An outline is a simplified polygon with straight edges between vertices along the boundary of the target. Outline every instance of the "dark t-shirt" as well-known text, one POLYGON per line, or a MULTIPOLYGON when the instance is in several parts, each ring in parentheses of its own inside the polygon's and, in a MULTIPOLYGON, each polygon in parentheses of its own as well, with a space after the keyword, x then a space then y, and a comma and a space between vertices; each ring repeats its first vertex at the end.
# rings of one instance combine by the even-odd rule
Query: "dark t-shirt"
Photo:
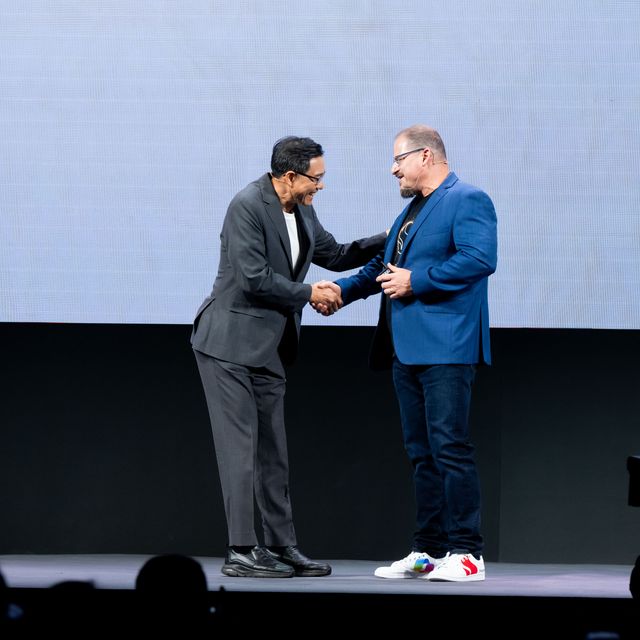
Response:
MULTIPOLYGON (((416 218, 433 193, 431 193, 426 196, 421 195, 416 195, 410 204, 405 215, 396 240, 396 246, 391 261, 394 266, 398 263, 404 249, 405 242, 411 228, 416 218)), ((384 298, 385 312, 388 329, 391 335, 391 305, 388 300, 386 294, 383 294, 384 298)))

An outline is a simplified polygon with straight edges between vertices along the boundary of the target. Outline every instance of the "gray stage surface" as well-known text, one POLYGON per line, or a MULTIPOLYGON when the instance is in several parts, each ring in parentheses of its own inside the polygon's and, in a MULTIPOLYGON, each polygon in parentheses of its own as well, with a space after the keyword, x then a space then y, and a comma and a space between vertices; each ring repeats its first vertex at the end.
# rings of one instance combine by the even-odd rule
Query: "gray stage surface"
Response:
MULTIPOLYGON (((197 557, 207 575, 209 614, 198 635, 180 633, 175 637, 206 638, 274 628, 297 634, 312 630, 340 630, 358 637, 376 636, 394 620, 403 631, 421 629, 431 638, 471 640, 479 636, 500 640, 640 640, 640 601, 633 599, 629 590, 631 565, 486 563, 487 579, 479 583, 434 583, 421 579, 386 580, 372 575, 380 561, 328 560, 334 568, 331 576, 316 578, 263 579, 226 577, 221 574, 222 557, 197 557)), ((152 555, 85 555, 0 555, 0 569, 8 585, 11 605, 25 612, 23 627, 13 625, 14 638, 37 637, 50 633, 51 610, 68 638, 69 623, 77 623, 78 637, 118 636, 123 629, 133 630, 143 611, 135 583, 139 570, 152 555), (79 581, 92 583, 95 588, 83 596, 81 607, 70 592, 49 589, 64 582, 74 586, 79 581), (86 612, 81 622, 67 616, 68 612, 86 612)), ((144 618, 143 637, 150 637, 146 624, 165 629, 163 604, 152 618, 144 618)))
MULTIPOLYGON (((432 583, 424 579, 394 580, 376 578, 372 573, 382 562, 347 560, 328 560, 333 566, 333 575, 320 578, 262 579, 225 577, 220 572, 223 559, 216 557, 197 557, 204 569, 210 592, 223 587, 227 591, 328 593, 493 596, 512 596, 558 598, 601 598, 630 599, 629 580, 632 567, 623 565, 587 565, 486 563, 487 578, 484 582, 462 583, 432 583)), ((76 580, 90 581, 99 589, 134 590, 136 575, 149 556, 139 555, 1 555, 0 570, 10 588, 47 588, 61 581, 76 580)))

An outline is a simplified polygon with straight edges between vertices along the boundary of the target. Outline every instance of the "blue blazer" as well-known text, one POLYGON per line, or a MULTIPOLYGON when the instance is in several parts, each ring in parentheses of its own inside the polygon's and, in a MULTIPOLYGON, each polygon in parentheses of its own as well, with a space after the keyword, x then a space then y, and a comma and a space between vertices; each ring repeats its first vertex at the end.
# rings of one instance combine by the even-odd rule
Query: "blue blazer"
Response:
MULTIPOLYGON (((451 172, 431 196, 418 214, 410 230, 397 266, 411 270, 412 296, 392 300, 382 296, 379 321, 370 356, 370 364, 375 369, 389 367, 394 350, 397 357, 404 365, 491 363, 488 300, 487 292, 488 276, 495 271, 497 262, 497 223, 494 205, 488 195, 478 188, 462 182, 451 172), (390 304, 392 345, 389 339, 385 307, 390 304)), ((382 291, 375 279, 392 259, 399 230, 406 212, 406 207, 391 227, 384 250, 353 276, 336 280, 342 291, 342 297, 345 305, 382 291)))

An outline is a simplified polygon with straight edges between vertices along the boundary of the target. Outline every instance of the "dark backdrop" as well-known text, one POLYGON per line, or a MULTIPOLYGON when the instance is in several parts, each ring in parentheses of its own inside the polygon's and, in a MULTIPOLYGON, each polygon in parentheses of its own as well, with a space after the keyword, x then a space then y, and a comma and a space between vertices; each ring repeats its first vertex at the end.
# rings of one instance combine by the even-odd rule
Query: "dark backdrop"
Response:
MULTIPOLYGON (((190 345, 188 326, 0 324, 1 368, 0 553, 179 553, 220 557, 227 539, 208 415, 190 345)), ((485 560, 510 562, 633 563, 640 550, 640 509, 628 506, 627 456, 640 454, 640 372, 640 331, 493 330, 494 367, 478 370, 471 418, 484 496, 483 527, 486 539, 485 560)), ((304 327, 299 362, 288 370, 287 413, 294 512, 300 545, 307 554, 325 558, 394 559, 408 553, 413 525, 413 500, 410 468, 404 454, 390 374, 369 372, 365 364, 372 327, 304 327)))

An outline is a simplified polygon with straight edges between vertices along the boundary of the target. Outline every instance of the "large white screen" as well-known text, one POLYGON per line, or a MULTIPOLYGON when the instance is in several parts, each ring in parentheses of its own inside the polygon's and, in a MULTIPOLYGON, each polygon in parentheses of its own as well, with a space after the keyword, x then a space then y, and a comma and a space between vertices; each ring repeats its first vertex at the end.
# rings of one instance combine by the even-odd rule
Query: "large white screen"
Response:
MULTIPOLYGON (((404 205, 390 169, 394 133, 419 121, 436 127, 443 136, 451 166, 460 178, 484 188, 494 200, 499 220, 499 265, 489 284, 492 327, 640 328, 640 3, 635 0, 460 1, 302 0, 295 2, 183 0, 1 0, 0 13, 0 320, 12 322, 188 323, 213 282, 218 262, 219 232, 229 199, 244 185, 267 171, 273 142, 283 135, 309 135, 325 146, 327 170, 326 190, 316 198, 316 209, 324 225, 342 242, 387 228, 404 205)), ((349 306, 329 320, 305 310, 304 322, 321 324, 375 324, 377 299, 349 306)), ((334 276, 314 268, 306 281, 334 276)))

